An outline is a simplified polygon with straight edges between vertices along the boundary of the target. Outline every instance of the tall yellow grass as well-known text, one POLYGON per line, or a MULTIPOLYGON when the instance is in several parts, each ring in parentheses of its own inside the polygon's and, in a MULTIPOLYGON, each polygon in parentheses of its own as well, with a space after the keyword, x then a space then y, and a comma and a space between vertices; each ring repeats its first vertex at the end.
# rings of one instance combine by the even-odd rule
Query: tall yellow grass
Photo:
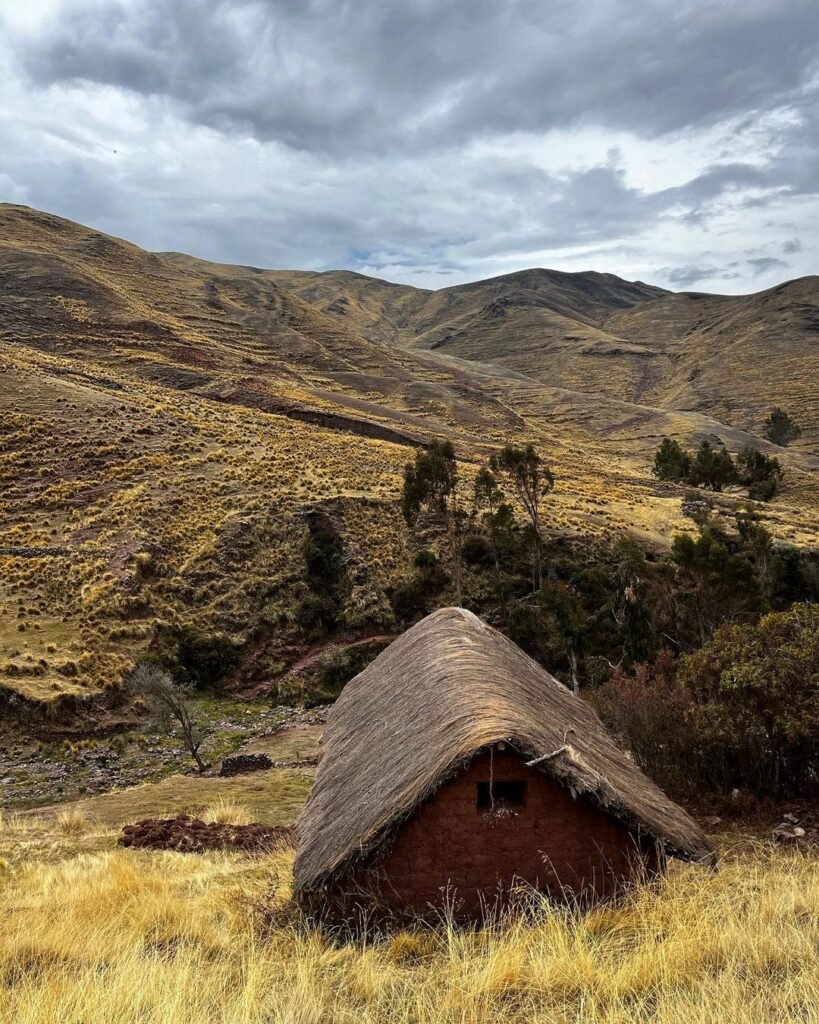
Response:
POLYGON ((738 857, 715 875, 694 869, 678 870, 656 888, 643 889, 622 906, 600 908, 585 915, 555 911, 471 934, 450 928, 402 933, 380 941, 335 944, 280 914, 273 924, 255 909, 260 900, 287 899, 290 855, 280 854, 258 863, 234 855, 200 857, 119 851, 24 867, 0 882, 0 1020, 28 1024, 341 1024, 472 1024, 489 1021, 535 1024, 630 1024, 645 1021, 679 1024, 819 1022, 819 862, 811 856, 760 851, 738 857))

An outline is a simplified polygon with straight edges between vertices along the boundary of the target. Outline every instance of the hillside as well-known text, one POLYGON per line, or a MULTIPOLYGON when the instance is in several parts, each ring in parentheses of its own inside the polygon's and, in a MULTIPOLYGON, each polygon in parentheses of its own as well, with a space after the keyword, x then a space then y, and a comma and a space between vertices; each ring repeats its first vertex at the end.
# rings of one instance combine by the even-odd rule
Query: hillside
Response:
POLYGON ((456 357, 501 365, 553 386, 671 410, 699 412, 757 434, 773 404, 785 405, 803 426, 802 448, 815 451, 819 440, 819 277, 802 278, 755 295, 735 297, 687 293, 674 294, 639 282, 631 283, 607 274, 530 270, 434 292, 420 291, 341 272, 318 274, 291 272, 277 274, 275 279, 336 320, 353 325, 364 334, 407 347, 434 350, 456 357))
POLYGON ((108 690, 161 628, 196 629, 223 637, 236 656, 235 683, 278 685, 304 652, 293 625, 293 605, 304 592, 302 546, 313 514, 330 515, 344 537, 350 588, 343 617, 356 637, 378 633, 389 616, 388 589, 407 573, 413 550, 398 508, 402 469, 416 447, 437 436, 454 440, 467 482, 486 453, 509 440, 534 442, 553 467, 559 484, 549 503, 548 530, 577 537, 629 529, 651 547, 666 547, 674 531, 691 527, 680 511, 681 490, 651 478, 651 454, 664 433, 690 440, 717 435, 734 451, 750 443, 777 454, 787 471, 786 488, 762 514, 776 538, 819 545, 816 482, 819 418, 813 278, 745 299, 675 295, 605 275, 532 271, 431 293, 343 272, 313 274, 211 264, 180 254, 158 255, 43 212, 0 206, 0 313, 2 536, 0 545, 0 692, 11 700, 53 703, 98 697, 101 715, 108 690), (799 446, 779 451, 753 434, 773 404, 784 404, 805 428, 799 446))

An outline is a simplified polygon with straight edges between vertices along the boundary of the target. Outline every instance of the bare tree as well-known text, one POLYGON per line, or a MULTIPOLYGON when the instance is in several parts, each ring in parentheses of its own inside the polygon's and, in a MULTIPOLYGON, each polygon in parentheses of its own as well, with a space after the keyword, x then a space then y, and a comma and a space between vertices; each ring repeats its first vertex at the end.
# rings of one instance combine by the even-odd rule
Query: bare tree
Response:
POLYGON ((132 672, 126 685, 133 696, 141 698, 149 708, 158 724, 168 730, 174 720, 181 728, 183 739, 200 772, 206 771, 206 766, 199 752, 206 735, 201 724, 196 720, 190 705, 191 689, 175 681, 168 672, 152 664, 141 663, 132 672))
POLYGON ((540 589, 543 585, 542 556, 541 504, 543 497, 553 489, 555 481, 549 466, 544 463, 531 444, 522 449, 507 445, 499 454, 490 457, 490 469, 510 486, 530 520, 534 544, 534 565, 536 589, 540 589))

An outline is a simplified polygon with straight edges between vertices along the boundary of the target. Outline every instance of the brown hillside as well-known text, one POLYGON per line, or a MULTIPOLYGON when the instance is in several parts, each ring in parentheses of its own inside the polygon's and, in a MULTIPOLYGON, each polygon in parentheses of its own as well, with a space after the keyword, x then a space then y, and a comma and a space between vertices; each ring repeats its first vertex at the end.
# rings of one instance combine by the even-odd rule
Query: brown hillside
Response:
MULTIPOLYGON (((628 382, 642 374, 643 356, 618 353, 604 323, 616 319, 634 351, 656 346, 625 324, 643 310, 660 324, 662 304, 689 306, 697 301, 603 275, 558 275, 537 271, 439 292, 420 291, 342 272, 318 275, 218 265, 175 254, 161 256, 53 216, 17 206, 0 206, 0 517, 0 692, 41 702, 97 695, 117 681, 163 623, 221 634, 244 651, 237 673, 247 681, 277 679, 298 656, 293 647, 293 608, 303 594, 301 543, 306 534, 305 515, 318 507, 333 517, 344 537, 351 587, 344 620, 363 633, 388 612, 386 589, 406 572, 412 556, 398 506, 402 470, 415 445, 436 436, 453 438, 468 478, 488 450, 509 440, 534 442, 553 465, 559 481, 547 517, 554 532, 581 534, 630 529, 657 547, 691 523, 680 514, 681 490, 657 483, 650 475, 651 453, 666 432, 688 439, 718 434, 733 450, 759 440, 710 414, 710 387, 715 409, 737 402, 739 383, 703 363, 696 412, 687 412, 672 375, 652 376, 637 405, 628 382), (466 331, 470 316, 511 291, 527 301, 466 331), (538 330, 511 329, 529 322, 572 332, 586 340, 537 343, 538 330), (435 346, 453 317, 465 326, 462 340, 435 346)), ((792 409, 805 427, 802 450, 778 452, 788 471, 785 491, 763 513, 778 538, 819 544, 810 396, 818 375, 793 346, 794 373, 814 385, 792 409)), ((793 325, 804 322, 809 283, 796 282, 770 306, 791 303, 793 325)), ((759 389, 730 420, 754 425, 766 408, 761 368, 759 389)), ((754 347, 753 316, 741 317, 736 299, 736 359, 754 347)))
POLYGON ((785 405, 804 428, 800 447, 817 452, 819 433, 819 276, 796 280, 758 294, 740 297, 668 292, 601 273, 566 274, 544 270, 532 270, 434 292, 418 291, 340 272, 321 274, 283 272, 275 277, 329 315, 363 327, 385 321, 380 338, 406 346, 432 349, 455 357, 502 365, 549 385, 667 409, 702 412, 738 428, 758 433, 773 405, 785 405))

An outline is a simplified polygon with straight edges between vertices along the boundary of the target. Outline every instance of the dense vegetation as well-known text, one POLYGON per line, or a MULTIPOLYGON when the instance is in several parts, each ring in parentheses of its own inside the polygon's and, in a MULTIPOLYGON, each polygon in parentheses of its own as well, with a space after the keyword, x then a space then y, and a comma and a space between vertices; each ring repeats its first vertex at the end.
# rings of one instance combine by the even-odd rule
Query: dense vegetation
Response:
MULTIPOLYGON (((403 626, 456 597, 486 617, 576 691, 584 690, 648 768, 672 788, 749 789, 756 793, 806 792, 816 783, 819 718, 814 711, 819 698, 818 629, 819 562, 811 553, 775 543, 751 504, 737 505, 729 518, 705 501, 698 504, 692 531, 674 536, 669 558, 651 557, 630 537, 575 541, 547 537, 548 499, 555 477, 533 448, 506 447, 478 471, 470 495, 464 494, 452 445, 435 445, 406 467, 403 509, 418 545, 412 577, 393 591, 393 611, 403 626)), ((731 456, 704 443, 685 470, 716 481, 728 463, 737 472, 731 456)), ((766 464, 777 461, 743 452, 738 463, 749 473, 757 456, 766 464)), ((664 452, 685 464, 685 455, 674 442, 664 444, 664 452)))
POLYGON ((736 462, 723 446, 713 446, 706 438, 693 453, 684 450, 675 439, 665 438, 656 452, 653 473, 659 479, 677 483, 683 483, 717 492, 733 484, 743 485, 748 488, 748 496, 753 500, 768 501, 775 496, 784 475, 777 457, 767 456, 756 448, 746 447, 738 454, 736 462))

